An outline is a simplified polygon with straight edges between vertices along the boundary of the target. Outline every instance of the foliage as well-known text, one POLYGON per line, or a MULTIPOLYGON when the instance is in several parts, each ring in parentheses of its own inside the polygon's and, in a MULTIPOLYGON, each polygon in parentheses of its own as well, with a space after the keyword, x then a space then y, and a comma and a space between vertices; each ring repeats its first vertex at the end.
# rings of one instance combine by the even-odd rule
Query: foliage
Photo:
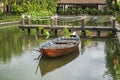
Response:
POLYGON ((0 11, 0 16, 4 14, 2 13, 4 12, 0 11))
POLYGON ((107 69, 106 74, 111 74, 113 76, 113 80, 118 80, 117 77, 120 77, 120 57, 119 52, 120 52, 119 48, 118 41, 117 39, 108 39, 106 42, 105 50, 106 54, 106 65, 107 69))
MULTIPOLYGON (((58 11, 59 14, 63 14, 64 12, 62 8, 61 7, 58 11)), ((68 13, 69 15, 69 11, 68 9, 68 13)))
POLYGON ((21 19, 21 17, 17 15, 8 15, 4 14, 0 16, 0 22, 5 22, 16 21, 21 19))
POLYGON ((71 13, 71 9, 69 7, 66 11, 66 14, 70 15, 71 13))
POLYGON ((102 11, 95 8, 91 9, 87 7, 88 8, 83 9, 81 8, 75 9, 77 8, 69 8, 65 9, 65 12, 61 7, 58 11, 58 12, 60 15, 64 15, 62 14, 67 15, 80 15, 84 13, 85 14, 92 14, 93 15, 102 14, 102 11))
POLYGON ((37 13, 42 12, 46 12, 44 13, 51 12, 49 13, 53 12, 52 13, 56 12, 56 8, 57 2, 59 0, 0 0, 0 2, 3 2, 5 6, 9 6, 10 12, 14 13, 15 15, 15 13, 20 14, 24 12, 25 13, 29 13, 33 11, 37 13))
POLYGON ((84 46, 86 46, 91 43, 91 40, 89 39, 84 42, 84 46))
POLYGON ((112 9, 112 4, 113 0, 106 0, 106 3, 107 9, 110 9, 108 10, 112 9))
POLYGON ((120 10, 120 0, 106 0, 106 9, 107 7, 106 11, 110 13, 110 12, 115 13, 120 10))
POLYGON ((42 32, 41 31, 45 28, 43 26, 39 26, 39 30, 41 34, 42 32))
POLYGON ((76 8, 72 8, 71 12, 72 14, 76 14, 77 12, 76 8))
POLYGON ((77 14, 83 14, 83 9, 82 8, 78 8, 77 10, 77 14))
POLYGON ((47 11, 40 10, 42 11, 33 11, 29 13, 32 17, 40 16, 38 17, 43 16, 48 16, 52 14, 52 12, 50 11, 45 10, 47 11))
POLYGON ((46 35, 46 39, 48 39, 51 35, 50 31, 45 29, 43 28, 45 27, 39 26, 39 30, 41 34, 42 32, 40 31, 44 30, 45 33, 43 34, 46 35))
POLYGON ((66 38, 70 36, 71 33, 69 32, 68 28, 65 27, 63 31, 64 35, 65 38, 66 36, 66 38))
POLYGON ((23 8, 17 5, 13 5, 12 8, 12 13, 15 14, 23 13, 25 11, 22 9, 23 8))
POLYGON ((97 15, 98 14, 98 10, 94 8, 91 10, 91 14, 93 15, 97 15))
POLYGON ((46 39, 48 39, 51 35, 49 31, 50 30, 45 30, 46 39))
POLYGON ((91 31, 87 30, 85 30, 86 34, 91 35, 93 33, 91 31))
POLYGON ((89 14, 90 12, 90 8, 86 7, 84 11, 85 14, 89 14))
POLYGON ((120 22, 120 15, 116 17, 116 19, 118 22, 119 24, 120 22))

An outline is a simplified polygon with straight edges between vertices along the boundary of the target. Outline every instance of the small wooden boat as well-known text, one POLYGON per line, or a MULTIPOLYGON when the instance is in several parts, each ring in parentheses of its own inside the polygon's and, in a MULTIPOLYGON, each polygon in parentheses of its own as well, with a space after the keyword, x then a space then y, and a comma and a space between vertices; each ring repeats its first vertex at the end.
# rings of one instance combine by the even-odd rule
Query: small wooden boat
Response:
POLYGON ((58 38, 56 38, 48 42, 41 46, 43 47, 40 48, 40 52, 44 55, 48 57, 57 57, 65 55, 71 53, 77 49, 78 49, 78 46, 80 41, 80 37, 74 32, 72 36, 71 34, 71 37, 67 38, 62 37, 58 38))

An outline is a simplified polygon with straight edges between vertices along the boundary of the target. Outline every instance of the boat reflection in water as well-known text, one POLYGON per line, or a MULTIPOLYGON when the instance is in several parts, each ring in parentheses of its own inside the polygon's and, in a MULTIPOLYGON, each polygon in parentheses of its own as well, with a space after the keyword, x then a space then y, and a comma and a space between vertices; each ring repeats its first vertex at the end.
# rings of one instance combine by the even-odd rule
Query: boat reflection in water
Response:
POLYGON ((55 58, 53 58, 41 57, 39 64, 40 72, 41 70, 41 75, 44 76, 45 74, 50 72, 63 66, 67 64, 73 60, 77 57, 78 57, 79 53, 79 49, 77 49, 77 50, 70 54, 63 56, 55 58))

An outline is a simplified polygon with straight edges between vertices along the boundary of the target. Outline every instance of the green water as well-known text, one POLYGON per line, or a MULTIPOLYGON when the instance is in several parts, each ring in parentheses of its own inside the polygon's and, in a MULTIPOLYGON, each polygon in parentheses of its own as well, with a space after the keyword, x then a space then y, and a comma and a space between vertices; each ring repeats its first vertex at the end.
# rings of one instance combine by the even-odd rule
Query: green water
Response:
MULTIPOLYGON (((34 34, 32 34, 29 36, 25 33, 26 34, 22 34, 21 30, 19 30, 17 26, 13 26, 13 27, 0 28, 0 80, 119 80, 120 78, 120 53, 117 39, 113 38, 82 38, 81 41, 81 45, 79 45, 79 50, 77 50, 69 55, 68 55, 58 58, 51 59, 45 58, 42 57, 40 60, 34 60, 39 56, 39 52, 33 50, 39 47, 37 46, 34 38, 34 34)), ((46 41, 48 39, 41 37, 40 36, 39 41, 42 43, 46 41)))

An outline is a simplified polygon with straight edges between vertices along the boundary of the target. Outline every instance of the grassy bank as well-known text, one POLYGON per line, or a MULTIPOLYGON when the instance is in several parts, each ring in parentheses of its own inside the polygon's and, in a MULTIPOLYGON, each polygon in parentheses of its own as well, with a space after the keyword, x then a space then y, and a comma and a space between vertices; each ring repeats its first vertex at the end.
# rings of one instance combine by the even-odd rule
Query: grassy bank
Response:
POLYGON ((17 21, 21 19, 21 16, 19 15, 9 15, 5 14, 5 15, 0 16, 0 23, 5 22, 17 21))

